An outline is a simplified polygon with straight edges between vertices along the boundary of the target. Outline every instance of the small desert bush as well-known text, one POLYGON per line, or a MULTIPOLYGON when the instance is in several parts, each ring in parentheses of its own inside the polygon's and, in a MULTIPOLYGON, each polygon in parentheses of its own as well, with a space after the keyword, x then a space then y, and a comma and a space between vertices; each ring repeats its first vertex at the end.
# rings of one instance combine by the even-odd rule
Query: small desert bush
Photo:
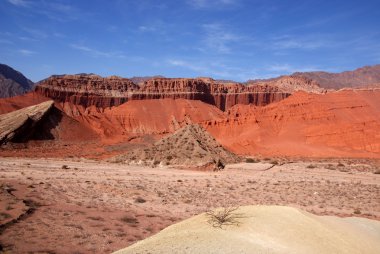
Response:
POLYGON ((246 161, 246 163, 256 163, 260 161, 258 160, 256 160, 252 158, 247 158, 246 161))
POLYGON ((278 165, 280 163, 278 161, 274 160, 270 162, 270 163, 274 165, 278 165))
POLYGON ((144 203, 147 201, 145 199, 141 197, 137 197, 135 200, 135 203, 144 203))
POLYGON ((129 224, 138 224, 138 220, 134 217, 132 217, 127 215, 123 217, 122 216, 121 221, 122 221, 129 224))
POLYGON ((353 213, 357 215, 360 214, 361 214, 361 212, 359 208, 356 208, 353 213))
POLYGON ((306 167, 310 169, 316 168, 316 166, 312 164, 311 164, 306 167))
POLYGON ((0 215, 0 219, 6 219, 11 218, 11 215, 7 213, 3 212, 1 212, 0 215))
POLYGON ((208 223, 214 227, 217 227, 222 228, 222 226, 233 225, 234 225, 238 226, 239 224, 238 218, 242 218, 241 214, 236 213, 236 211, 240 207, 225 207, 223 208, 206 212, 206 216, 208 217, 208 223))
POLYGON ((67 165, 62 165, 62 169, 69 169, 69 166, 67 165))

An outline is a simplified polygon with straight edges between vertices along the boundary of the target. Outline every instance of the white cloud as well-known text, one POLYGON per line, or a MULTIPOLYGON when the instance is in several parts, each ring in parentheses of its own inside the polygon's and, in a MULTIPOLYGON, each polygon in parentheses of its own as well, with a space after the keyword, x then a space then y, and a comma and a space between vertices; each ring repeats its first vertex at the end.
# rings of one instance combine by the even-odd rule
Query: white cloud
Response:
POLYGON ((191 70, 196 71, 204 71, 204 68, 203 68, 198 65, 196 65, 192 63, 186 61, 180 60, 170 59, 169 58, 168 63, 174 66, 177 66, 184 67, 191 70))
POLYGON ((254 75, 256 71, 248 68, 246 69, 239 68, 228 66, 218 61, 212 61, 214 62, 198 60, 194 61, 187 61, 179 59, 170 59, 166 62, 173 66, 185 68, 190 70, 194 72, 199 76, 207 76, 218 79, 227 79, 241 81, 245 81, 254 75))
POLYGON ((283 36, 276 37, 272 39, 271 46, 273 49, 282 50, 291 49, 295 49, 312 50, 324 47, 334 46, 334 43, 325 36, 321 35, 312 35, 300 37, 296 36, 287 35, 283 35, 283 36))
POLYGON ((24 56, 30 56, 36 54, 36 53, 37 52, 26 49, 22 49, 18 50, 19 53, 24 56))
POLYGON ((144 26, 139 26, 138 29, 140 32, 153 32, 157 30, 156 27, 152 26, 146 26, 142 25, 144 26))
POLYGON ((101 57, 112 58, 110 57, 117 58, 125 58, 125 55, 120 52, 108 52, 102 51, 85 46, 76 44, 71 44, 69 45, 73 48, 87 53, 94 57, 101 57))
POLYGON ((228 6, 236 5, 238 1, 236 0, 188 0, 187 3, 191 6, 197 9, 216 8, 214 7, 218 8, 228 6))
POLYGON ((8 2, 16 6, 27 7, 29 4, 30 3, 24 0, 8 0, 8 2))
MULTIPOLYGON (((204 44, 206 45, 208 49, 211 49, 216 51, 219 53, 230 53, 231 51, 231 43, 236 42, 237 42, 243 39, 244 38, 240 36, 230 32, 222 25, 217 23, 212 23, 214 24, 206 24, 202 25, 202 29, 203 28, 205 32, 205 36, 203 40, 204 44)), ((202 47, 203 51, 205 51, 202 47)))
POLYGON ((269 71, 274 73, 278 75, 289 74, 296 72, 306 72, 315 71, 319 71, 321 70, 317 67, 311 66, 305 66, 301 67, 293 66, 289 64, 281 64, 275 63, 277 64, 270 65, 265 68, 265 71, 269 71))
POLYGON ((28 12, 34 15, 44 15, 50 19, 62 22, 79 19, 79 17, 83 17, 87 15, 87 13, 83 11, 80 11, 71 5, 65 4, 57 1, 35 0, 31 1, 23 0, 7 0, 11 4, 20 7, 24 7, 28 8, 28 12))

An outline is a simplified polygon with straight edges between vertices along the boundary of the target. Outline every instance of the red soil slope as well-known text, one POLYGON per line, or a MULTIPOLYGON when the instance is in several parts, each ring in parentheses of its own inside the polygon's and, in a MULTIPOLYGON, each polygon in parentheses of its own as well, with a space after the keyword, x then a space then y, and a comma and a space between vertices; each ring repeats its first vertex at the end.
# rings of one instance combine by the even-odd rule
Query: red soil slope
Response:
POLYGON ((50 100, 50 99, 43 96, 39 94, 32 92, 26 94, 18 96, 8 98, 0 99, 0 114, 3 114, 7 113, 26 107, 34 105, 50 100))
POLYGON ((108 141, 121 142, 137 136, 146 135, 161 135, 167 133, 173 132, 187 123, 198 123, 215 120, 222 120, 224 116, 223 112, 214 106, 196 100, 174 99, 157 99, 155 100, 143 100, 129 101, 119 106, 103 112, 99 109, 94 107, 90 107, 86 109, 80 106, 66 103, 62 104, 62 107, 66 113, 89 126, 101 136, 104 141, 108 141))
POLYGON ((273 155, 279 156, 332 157, 338 156, 357 157, 380 157, 380 90, 348 90, 324 94, 310 94, 299 92, 280 102, 263 107, 256 107, 248 105, 237 105, 229 110, 226 120, 207 123, 207 130, 221 143, 232 151, 241 154, 272 156, 273 155))

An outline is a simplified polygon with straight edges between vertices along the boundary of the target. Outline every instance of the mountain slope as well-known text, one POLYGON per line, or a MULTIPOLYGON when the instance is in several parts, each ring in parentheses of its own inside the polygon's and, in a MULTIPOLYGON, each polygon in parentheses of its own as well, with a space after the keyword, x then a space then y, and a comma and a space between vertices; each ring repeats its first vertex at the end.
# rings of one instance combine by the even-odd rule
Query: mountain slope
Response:
POLYGON ((309 78, 317 82, 321 87, 331 89, 339 89, 347 87, 357 87, 355 88, 363 87, 367 87, 373 85, 380 85, 380 63, 379 65, 369 66, 362 67, 352 71, 347 71, 339 73, 317 72, 299 72, 292 74, 295 76, 300 76, 309 78))
POLYGON ((20 95, 32 89, 33 85, 33 82, 26 78, 23 74, 4 64, 0 64, 0 98, 12 97, 15 96, 20 95))

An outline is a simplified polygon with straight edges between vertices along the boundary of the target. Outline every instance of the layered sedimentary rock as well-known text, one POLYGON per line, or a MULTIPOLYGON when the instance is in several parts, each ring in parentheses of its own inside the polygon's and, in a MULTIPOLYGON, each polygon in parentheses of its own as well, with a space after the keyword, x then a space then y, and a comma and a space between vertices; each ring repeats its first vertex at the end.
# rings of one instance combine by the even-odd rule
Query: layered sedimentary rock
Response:
POLYGON ((54 103, 53 101, 47 101, 40 104, 32 106, 9 113, 0 115, 0 145, 6 143, 10 141, 24 141, 28 139, 32 134, 33 136, 35 126, 45 117, 52 108, 54 103))
POLYGON ((142 85, 137 85, 128 79, 113 76, 105 78, 95 75, 64 75, 60 76, 53 76, 40 82, 36 88, 36 92, 60 102, 68 102, 86 107, 93 106, 104 108, 120 105, 130 100, 162 99, 166 98, 179 99, 199 100, 216 106, 223 111, 237 104, 251 104, 263 106, 273 102, 279 101, 287 97, 296 90, 303 90, 313 92, 322 92, 323 90, 313 83, 306 79, 287 77, 288 81, 272 83, 263 83, 251 85, 244 85, 240 83, 219 83, 209 78, 186 79, 182 78, 173 79, 167 78, 153 78, 144 82, 142 85))
POLYGON ((213 121, 206 124, 208 131, 223 145, 238 154, 261 154, 266 156, 279 155, 314 157, 339 156, 356 157, 380 157, 380 137, 379 133, 380 125, 380 90, 346 90, 324 94, 311 94, 299 92, 280 102, 263 107, 256 107, 252 105, 237 105, 230 109, 226 118, 220 121, 213 121))

